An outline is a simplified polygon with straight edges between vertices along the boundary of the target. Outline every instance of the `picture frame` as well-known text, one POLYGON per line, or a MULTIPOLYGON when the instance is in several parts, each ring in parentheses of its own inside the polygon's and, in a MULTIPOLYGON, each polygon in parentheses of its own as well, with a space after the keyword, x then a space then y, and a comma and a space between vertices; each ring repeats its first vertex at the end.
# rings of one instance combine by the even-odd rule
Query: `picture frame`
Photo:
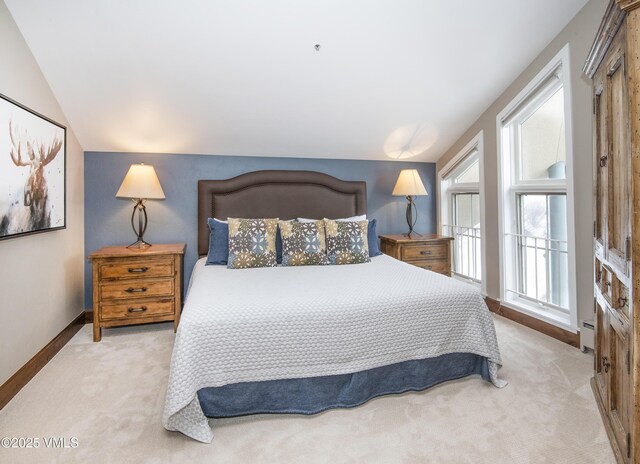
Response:
POLYGON ((64 229, 66 228, 66 127, 0 93, 0 240, 64 229))

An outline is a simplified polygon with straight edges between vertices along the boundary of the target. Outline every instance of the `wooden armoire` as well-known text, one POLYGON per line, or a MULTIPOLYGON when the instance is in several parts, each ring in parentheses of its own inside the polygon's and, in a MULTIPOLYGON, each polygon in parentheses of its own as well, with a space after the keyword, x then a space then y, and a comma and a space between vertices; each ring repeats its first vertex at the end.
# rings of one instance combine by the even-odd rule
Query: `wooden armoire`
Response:
POLYGON ((592 386, 616 459, 620 463, 640 463, 640 0, 611 0, 583 70, 593 80, 594 174, 594 299, 595 345, 595 370, 592 386))

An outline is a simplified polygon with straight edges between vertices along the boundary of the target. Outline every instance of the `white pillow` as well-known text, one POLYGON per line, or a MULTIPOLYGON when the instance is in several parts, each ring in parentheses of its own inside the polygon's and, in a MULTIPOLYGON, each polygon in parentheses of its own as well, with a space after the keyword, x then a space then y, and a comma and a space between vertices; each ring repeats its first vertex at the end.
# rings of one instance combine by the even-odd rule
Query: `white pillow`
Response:
MULTIPOLYGON (((355 216, 347 218, 343 218, 335 219, 334 220, 338 222, 351 222, 362 221, 367 220, 366 213, 365 215, 355 216)), ((318 219, 301 218, 297 218, 297 221, 301 223, 308 223, 317 221, 318 219)))

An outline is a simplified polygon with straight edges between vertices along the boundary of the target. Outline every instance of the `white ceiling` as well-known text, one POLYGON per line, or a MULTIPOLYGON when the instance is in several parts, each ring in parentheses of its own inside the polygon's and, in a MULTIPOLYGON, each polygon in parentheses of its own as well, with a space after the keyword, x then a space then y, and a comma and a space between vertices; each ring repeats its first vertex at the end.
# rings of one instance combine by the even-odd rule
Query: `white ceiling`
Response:
POLYGON ((252 1, 230 0, 5 0, 78 138, 84 150, 313 157, 328 158, 437 160, 572 18, 587 0, 376 0, 252 1))

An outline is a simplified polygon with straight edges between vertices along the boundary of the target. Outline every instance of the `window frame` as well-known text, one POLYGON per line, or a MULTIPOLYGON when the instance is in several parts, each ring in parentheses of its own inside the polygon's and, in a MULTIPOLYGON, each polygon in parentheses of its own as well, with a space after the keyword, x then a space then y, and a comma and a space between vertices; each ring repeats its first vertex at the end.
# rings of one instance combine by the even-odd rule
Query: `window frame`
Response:
MULTIPOLYGON (((550 196, 566 196, 566 192, 532 192, 528 191, 523 193, 517 193, 515 201, 516 203, 515 212, 517 216, 518 229, 516 232, 520 237, 524 236, 523 223, 523 210, 522 203, 523 197, 528 195, 545 197, 545 209, 547 220, 545 235, 550 236, 550 225, 549 221, 550 209, 550 196)), ((524 282, 526 275, 517 273, 516 276, 516 291, 520 292, 517 298, 521 298, 532 304, 537 304, 538 299, 526 295, 526 286, 524 282)), ((514 256, 516 263, 516 267, 521 267, 523 259, 522 252, 522 248, 532 248, 525 240, 524 246, 521 242, 515 245, 514 256)), ((568 314, 570 309, 561 307, 547 301, 546 305, 553 310, 568 314)), ((555 249, 550 245, 546 245, 547 253, 551 252, 562 253, 561 247, 555 249)), ((551 280, 549 275, 547 275, 545 286, 547 293, 551 286, 551 280)), ((537 246, 538 239, 532 237, 528 237, 534 240, 534 248, 546 249, 537 246)), ((549 255, 544 259, 551 259, 549 255)), ((536 295, 538 294, 536 281, 536 295)))
MULTIPOLYGON (((536 87, 532 90, 533 95, 528 95, 525 101, 516 106, 515 114, 511 113, 509 117, 502 124, 509 124, 510 149, 512 152, 517 151, 519 156, 515 156, 512 165, 512 187, 525 189, 548 188, 566 189, 566 179, 522 180, 523 167, 522 166, 522 154, 521 149, 516 148, 521 142, 522 136, 520 132, 520 126, 536 112, 558 91, 564 87, 562 78, 557 69, 548 78, 544 79, 540 86, 536 87)), ((565 113, 565 127, 566 125, 566 111, 565 113)))
POLYGON ((487 268, 486 263, 485 191, 484 178, 484 134, 482 129, 438 172, 437 191, 439 200, 438 217, 438 231, 442 232, 445 224, 450 224, 454 212, 453 195, 460 193, 479 193, 480 217, 481 277, 479 281, 470 279, 464 276, 454 273, 452 264, 452 276, 457 279, 478 286, 483 296, 487 296, 486 285, 487 268), (476 156, 479 164, 479 183, 451 183, 448 178, 468 161, 469 165, 476 156))
POLYGON ((573 151, 569 47, 568 43, 558 53, 496 117, 496 125, 498 160, 499 199, 498 206, 499 215, 500 269, 501 297, 502 303, 514 309, 575 333, 578 329, 577 297, 575 272, 576 268, 573 172, 573 151), (507 235, 518 232, 518 196, 529 193, 534 194, 567 194, 567 233, 569 309, 567 313, 548 306, 533 304, 511 294, 514 276, 519 275, 517 267, 517 246, 513 240, 511 244, 507 235), (526 120, 524 116, 534 114, 561 86, 563 90, 564 107, 565 155, 566 179, 521 180, 520 156, 514 156, 514 144, 518 142, 518 134, 514 134, 519 125, 526 120))
MULTIPOLYGON (((467 228, 467 226, 460 226, 458 222, 459 218, 459 205, 457 202, 461 196, 478 196, 478 207, 480 210, 480 196, 478 183, 467 183, 464 188, 458 189, 454 189, 448 192, 448 201, 450 205, 448 225, 463 228, 467 228), (472 188, 473 185, 478 186, 478 188, 472 188)), ((480 278, 474 277, 464 273, 460 269, 458 273, 454 268, 457 263, 456 258, 459 237, 454 237, 452 244, 453 263, 452 268, 452 275, 460 280, 473 284, 481 288, 482 284, 482 257, 480 257, 480 278)), ((477 254, 470 253, 468 247, 469 257, 474 256, 471 262, 465 263, 468 270, 474 267, 474 274, 477 267, 476 258, 477 254)), ((472 248, 475 252, 475 245, 469 245, 469 238, 475 237, 475 233, 471 236, 467 231, 467 246, 472 248)), ((480 254, 482 251, 481 247, 482 239, 482 230, 480 227, 480 254)), ((472 208, 474 200, 470 199, 472 208)), ((443 225, 443 232, 446 233, 444 229, 447 225, 443 225)), ((478 211, 478 215, 480 216, 480 211, 478 211)), ((463 269, 466 266, 462 264, 463 269)))

